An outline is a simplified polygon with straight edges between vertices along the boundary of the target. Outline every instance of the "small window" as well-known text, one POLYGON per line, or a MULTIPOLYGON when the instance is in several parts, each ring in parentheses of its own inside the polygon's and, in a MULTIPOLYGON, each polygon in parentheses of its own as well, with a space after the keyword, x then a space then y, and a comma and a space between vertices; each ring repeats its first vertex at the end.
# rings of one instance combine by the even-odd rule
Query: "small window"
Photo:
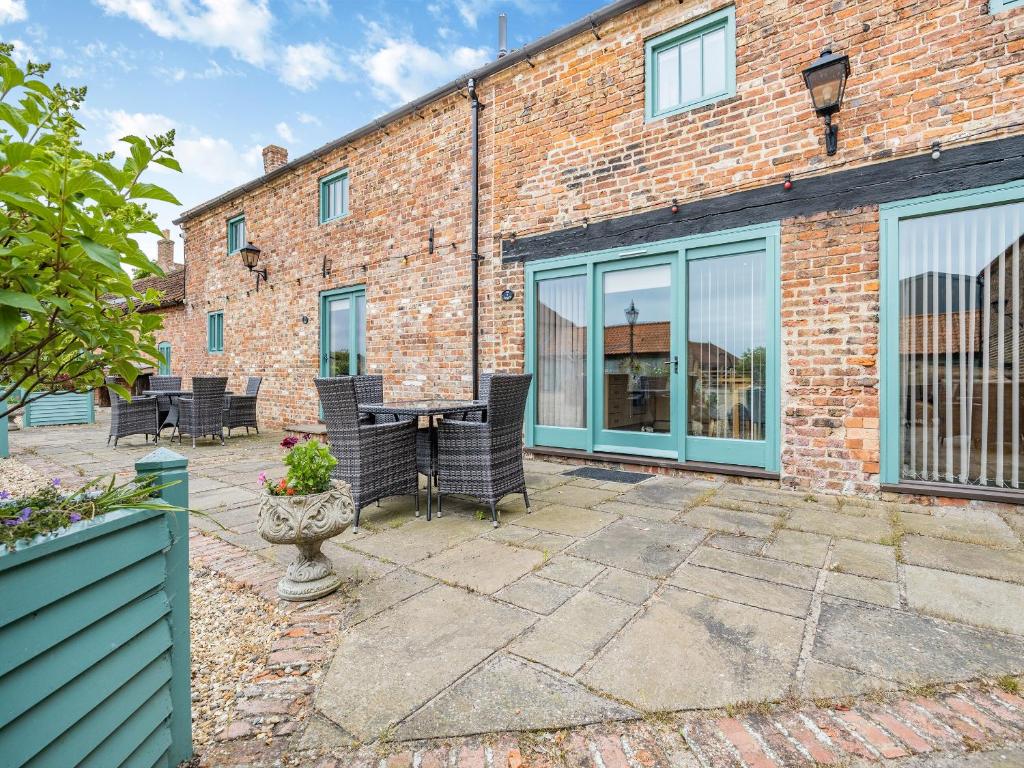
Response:
POLYGON ((245 220, 244 216, 238 216, 229 220, 227 226, 227 234, 228 254, 234 253, 243 247, 246 241, 246 235, 245 220))
POLYGON ((989 11, 993 14, 1012 9, 1020 8, 1024 8, 1024 0, 990 0, 989 5, 989 11))
POLYGON ((735 9, 729 7, 648 41, 646 45, 646 116, 648 120, 676 113, 731 96, 735 94, 735 9))
POLYGON ((223 352, 223 310, 216 312, 212 312, 208 314, 208 351, 212 353, 223 352))
POLYGON ((320 222, 323 223, 346 216, 348 212, 349 185, 347 169, 332 174, 320 180, 320 222))

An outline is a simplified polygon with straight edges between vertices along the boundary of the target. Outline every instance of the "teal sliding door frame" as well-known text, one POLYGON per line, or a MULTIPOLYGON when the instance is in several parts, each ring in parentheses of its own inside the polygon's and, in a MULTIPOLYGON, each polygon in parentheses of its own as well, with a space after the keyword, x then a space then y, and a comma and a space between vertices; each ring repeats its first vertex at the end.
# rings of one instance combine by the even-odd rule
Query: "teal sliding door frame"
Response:
POLYGON ((328 312, 329 303, 334 300, 349 298, 351 302, 350 306, 351 320, 349 327, 349 368, 348 375, 356 375, 358 371, 358 361, 359 341, 357 317, 355 311, 357 298, 362 295, 365 299, 365 285, 359 285, 321 292, 320 297, 320 326, 319 330, 320 376, 324 377, 328 375, 328 355, 327 344, 329 340, 330 327, 328 312))
MULTIPOLYGON (((686 387, 676 384, 673 391, 673 432, 678 438, 670 457, 680 461, 705 461, 730 464, 751 460, 752 464, 776 473, 780 468, 781 354, 780 290, 780 223, 774 222, 640 245, 630 246, 529 262, 525 266, 525 370, 536 375, 536 285, 538 281, 563 276, 587 274, 588 360, 587 393, 587 429, 554 428, 536 424, 536 383, 531 389, 527 407, 526 444, 530 447, 562 447, 593 452, 601 449, 595 438, 598 432, 598 384, 595 380, 602 357, 596 303, 598 266, 632 259, 639 265, 639 257, 675 255, 677 311, 673 325, 673 349, 678 351, 680 366, 676 381, 688 371, 686 316, 686 261, 763 249, 766 253, 769 288, 766 304, 766 388, 765 441, 745 446, 738 456, 733 444, 750 442, 702 438, 686 438, 686 387), (732 444, 719 448, 706 442, 732 444)), ((637 449, 628 449, 630 455, 653 455, 637 449)))
POLYGON ((900 331, 899 282, 899 224, 903 220, 1024 201, 1024 180, 999 185, 911 199, 884 204, 879 207, 880 225, 880 257, 879 261, 880 283, 880 419, 881 483, 897 485, 900 481, 900 434, 901 424, 899 396, 899 335, 900 331))

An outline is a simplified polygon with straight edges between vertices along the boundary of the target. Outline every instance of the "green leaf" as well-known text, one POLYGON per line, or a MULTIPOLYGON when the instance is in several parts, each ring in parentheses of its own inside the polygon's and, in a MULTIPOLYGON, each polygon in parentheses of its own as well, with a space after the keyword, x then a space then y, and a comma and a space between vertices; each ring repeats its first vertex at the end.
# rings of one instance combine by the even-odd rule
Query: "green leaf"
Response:
POLYGON ((76 239, 90 259, 111 269, 120 270, 120 258, 118 253, 110 248, 102 245, 87 237, 80 237, 76 239))
POLYGON ((177 205, 180 205, 180 201, 170 192, 157 185, 149 183, 138 182, 132 186, 129 194, 132 198, 143 199, 152 199, 177 205))
POLYGON ((0 305, 4 305, 24 310, 40 312, 44 311, 43 307, 35 297, 27 294, 8 290, 0 289, 0 305))
POLYGON ((169 156, 162 156, 154 158, 153 162, 157 164, 175 171, 180 172, 182 171, 181 166, 177 159, 169 156))

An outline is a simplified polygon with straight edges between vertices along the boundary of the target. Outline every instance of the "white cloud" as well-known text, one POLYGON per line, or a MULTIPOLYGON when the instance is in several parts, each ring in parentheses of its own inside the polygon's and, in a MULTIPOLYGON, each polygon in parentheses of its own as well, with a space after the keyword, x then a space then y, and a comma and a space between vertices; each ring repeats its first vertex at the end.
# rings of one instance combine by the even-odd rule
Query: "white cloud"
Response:
POLYGON ((440 51, 424 46, 408 36, 397 37, 392 35, 379 24, 371 22, 367 27, 370 43, 368 49, 355 57, 356 61, 369 77, 377 97, 385 101, 406 102, 426 93, 432 88, 485 63, 491 55, 488 49, 461 46, 440 51))
POLYGON ((94 0, 108 14, 125 16, 144 25, 160 37, 188 41, 215 48, 220 47, 227 49, 238 59, 257 66, 265 64, 269 58, 271 29, 274 19, 266 0, 195 0, 191 3, 180 0, 94 0))
POLYGON ((279 137, 284 141, 288 143, 295 143, 295 137, 291 128, 286 122, 283 121, 276 124, 275 129, 279 137))
POLYGON ((296 45, 289 45, 284 50, 284 55, 279 64, 279 72, 281 80, 288 85, 300 91, 309 91, 318 86, 321 81, 330 79, 339 80, 346 79, 346 73, 338 63, 333 49, 324 43, 305 43, 296 45))
POLYGON ((151 136, 164 133, 177 127, 175 121, 168 117, 158 113, 128 112, 124 110, 108 110, 96 111, 86 108, 86 117, 106 124, 106 129, 103 135, 105 144, 104 149, 114 149, 122 158, 128 154, 128 146, 119 140, 126 135, 151 136))
POLYGON ((28 16, 25 0, 0 0, 0 23, 5 23, 18 22, 26 20, 28 16))
MULTIPOLYGON (((460 17, 466 27, 473 29, 477 28, 479 20, 486 15, 493 15, 495 31, 497 24, 497 13, 499 4, 505 6, 509 5, 508 0, 476 0, 443 0, 443 2, 433 2, 427 5, 427 10, 438 19, 445 20, 449 19, 453 11, 460 17)), ((535 15, 545 10, 546 4, 540 0, 511 0, 511 4, 519 11, 529 15, 535 15)))
POLYGON ((27 61, 40 62, 45 60, 40 51, 30 44, 20 39, 12 39, 9 41, 13 48, 11 55, 14 60, 19 66, 24 67, 27 61))
POLYGON ((325 17, 331 14, 331 7, 328 0, 292 0, 289 4, 293 12, 301 14, 310 14, 325 17))
POLYGON ((296 116, 297 121, 301 124, 308 125, 321 126, 322 124, 321 120, 314 115, 304 112, 299 112, 296 116))

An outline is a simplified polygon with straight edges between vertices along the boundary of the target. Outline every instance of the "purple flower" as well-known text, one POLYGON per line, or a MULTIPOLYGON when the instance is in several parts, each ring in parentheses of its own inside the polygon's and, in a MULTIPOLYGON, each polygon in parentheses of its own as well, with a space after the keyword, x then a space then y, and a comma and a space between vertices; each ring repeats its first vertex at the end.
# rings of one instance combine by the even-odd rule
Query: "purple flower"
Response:
POLYGON ((267 477, 266 472, 260 472, 258 475, 258 481, 261 486, 266 484, 267 477))
POLYGON ((18 517, 11 519, 7 519, 3 521, 4 525, 13 527, 19 525, 28 521, 33 512, 31 508, 27 507, 22 509, 18 517))
POLYGON ((280 446, 286 449, 290 449, 296 445, 299 441, 297 437, 293 436, 288 436, 281 441, 280 446))
POLYGON ((304 441, 308 441, 314 438, 312 433, 304 433, 303 438, 304 441))
POLYGON ((82 520, 82 515, 76 513, 71 513, 69 516, 70 523, 74 523, 82 520))
POLYGON ((6 490, 0 490, 0 500, 6 500, 11 498, 12 497, 10 492, 6 490))
POLYGON ((3 525, 11 527, 16 526, 20 524, 20 521, 17 519, 3 519, 3 525))
POLYGON ((54 488, 58 488, 61 486, 61 482, 60 478, 51 478, 51 483, 54 488))

